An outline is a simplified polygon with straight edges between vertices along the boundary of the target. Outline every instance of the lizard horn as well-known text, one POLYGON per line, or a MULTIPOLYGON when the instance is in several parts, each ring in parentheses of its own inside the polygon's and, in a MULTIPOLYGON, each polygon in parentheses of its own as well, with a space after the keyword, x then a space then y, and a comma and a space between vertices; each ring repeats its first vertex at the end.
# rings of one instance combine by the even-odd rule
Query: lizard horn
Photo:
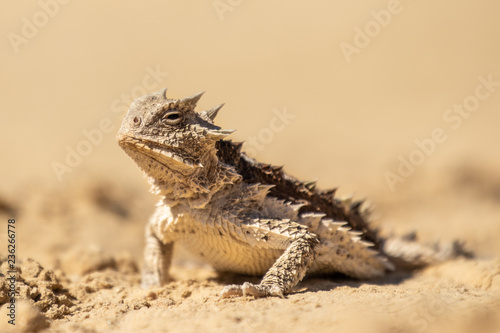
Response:
POLYGON ((165 88, 163 89, 158 91, 153 94, 156 95, 160 98, 166 99, 167 98, 166 94, 167 90, 167 88, 165 88))
POLYGON ((195 107, 197 103, 202 96, 205 92, 201 92, 199 93, 194 95, 183 99, 182 98, 181 103, 184 103, 192 106, 195 107))
POLYGON ((212 139, 216 140, 220 140, 224 138, 232 133, 236 131, 237 130, 231 129, 220 129, 216 130, 213 130, 207 131, 207 133, 212 139))
POLYGON ((224 103, 214 107, 213 108, 206 111, 207 116, 213 121, 217 115, 219 110, 225 105, 224 103))

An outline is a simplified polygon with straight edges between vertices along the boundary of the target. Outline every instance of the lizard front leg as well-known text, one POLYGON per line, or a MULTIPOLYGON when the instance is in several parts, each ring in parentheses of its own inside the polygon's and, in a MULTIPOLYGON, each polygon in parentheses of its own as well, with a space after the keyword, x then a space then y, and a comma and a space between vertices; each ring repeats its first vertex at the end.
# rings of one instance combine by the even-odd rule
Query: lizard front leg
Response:
POLYGON ((264 276, 260 284, 256 285, 247 282, 242 285, 231 285, 224 288, 221 294, 222 298, 237 296, 252 296, 256 297, 277 296, 284 297, 284 293, 288 292, 302 280, 314 260, 315 254, 314 248, 319 242, 316 235, 306 232, 305 233, 294 238, 294 239, 285 251, 277 260, 264 276))
POLYGON ((142 272, 142 279, 141 284, 142 288, 147 288, 157 286, 161 286, 167 283, 168 279, 168 272, 171 262, 173 251, 173 242, 167 243, 165 244, 161 242, 151 230, 149 224, 146 230, 146 243, 144 253, 144 264, 142 272))

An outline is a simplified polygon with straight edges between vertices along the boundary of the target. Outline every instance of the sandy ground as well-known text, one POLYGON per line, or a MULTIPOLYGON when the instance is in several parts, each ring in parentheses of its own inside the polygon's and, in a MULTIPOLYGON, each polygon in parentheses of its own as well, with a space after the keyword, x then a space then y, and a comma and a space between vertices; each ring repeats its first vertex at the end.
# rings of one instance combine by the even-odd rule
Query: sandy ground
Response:
POLYGON ((402 332, 500 332, 500 133, 497 128, 500 121, 500 26, 498 1, 464 2, 394 1, 318 2, 313 6, 302 1, 276 2, 248 1, 139 2, 34 0, 0 4, 0 107, 2 118, 0 122, 0 333, 14 330, 8 323, 8 219, 16 218, 16 328, 20 332, 402 332), (306 279, 286 298, 220 300, 217 295, 226 284, 245 282, 249 277, 220 275, 177 249, 172 273, 174 280, 163 288, 142 291, 139 286, 144 226, 156 202, 133 162, 116 145, 114 136, 132 97, 168 86, 170 96, 183 97, 205 90, 199 110, 226 102, 217 119, 222 127, 239 129, 231 137, 237 141, 246 140, 244 149, 262 161, 285 166, 288 172, 304 180, 318 179, 320 188, 340 186, 339 193, 368 199, 374 206, 374 222, 385 234, 417 231, 422 242, 463 240, 477 259, 451 261, 408 274, 397 272, 375 281, 357 281, 340 277, 306 279), (400 166, 411 157, 418 162, 410 169, 400 166), (391 186, 388 173, 403 177, 391 186), (346 55, 346 44, 357 48, 346 55), (373 28, 365 38, 358 33, 373 28))
MULTIPOLYGON (((418 197, 411 193, 402 193, 397 201, 380 203, 377 210, 388 221, 400 221, 395 228, 380 222, 380 227, 397 233, 417 229, 424 241, 461 239, 479 255, 477 259, 451 261, 409 274, 395 273, 374 281, 356 281, 340 277, 306 280, 284 299, 219 299, 218 294, 225 284, 245 282, 249 277, 219 275, 201 263, 193 262, 179 250, 172 273, 175 281, 162 288, 143 290, 139 287, 143 221, 152 209, 153 198, 132 187, 88 179, 63 190, 48 191, 34 188, 17 193, 14 197, 25 198, 21 201, 2 195, 1 219, 16 216, 19 249, 17 266, 18 278, 16 287, 20 294, 17 305, 17 327, 23 332, 194 332, 205 331, 258 332, 301 332, 313 328, 318 331, 417 332, 497 332, 500 328, 500 265, 498 236, 500 232, 500 182, 492 182, 493 176, 480 169, 474 170, 468 168, 456 172, 426 196, 418 197)), ((5 277, 0 278, 0 303, 8 302, 7 264, 4 260, 0 268, 5 277)), ((0 324, 0 331, 10 332, 10 327, 4 319, 0 324)), ((8 309, 5 303, 0 312, 5 319, 8 309)))

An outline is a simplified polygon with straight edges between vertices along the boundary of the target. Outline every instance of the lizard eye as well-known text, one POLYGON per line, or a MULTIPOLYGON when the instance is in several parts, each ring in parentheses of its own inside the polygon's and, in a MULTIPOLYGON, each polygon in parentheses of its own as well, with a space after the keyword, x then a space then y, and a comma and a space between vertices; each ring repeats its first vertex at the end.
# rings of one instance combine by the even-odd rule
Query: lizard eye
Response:
POLYGON ((143 121, 142 120, 140 117, 136 116, 132 119, 132 124, 136 126, 141 125, 139 124, 143 121))
POLYGON ((183 116, 181 112, 179 111, 171 111, 167 113, 166 114, 162 119, 162 123, 168 125, 176 125, 180 123, 183 119, 183 116))

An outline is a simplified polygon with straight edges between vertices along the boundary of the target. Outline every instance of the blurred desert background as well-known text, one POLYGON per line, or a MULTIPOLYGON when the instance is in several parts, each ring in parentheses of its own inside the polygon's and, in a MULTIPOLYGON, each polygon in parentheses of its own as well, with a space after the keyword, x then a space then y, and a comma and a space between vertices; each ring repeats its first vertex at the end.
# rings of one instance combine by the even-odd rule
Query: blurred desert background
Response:
MULTIPOLYGON (((0 107, 1 113, 0 222, 0 305, 7 302, 7 219, 16 218, 18 282, 16 329, 23 332, 350 332, 500 332, 500 305, 500 3, 496 1, 360 1, 274 2, 231 0, 172 2, 42 0, 0 3, 0 107), (284 166, 287 172, 303 180, 317 179, 320 188, 339 187, 339 194, 368 199, 375 208, 374 221, 384 232, 400 234, 416 230, 422 242, 463 240, 478 259, 447 262, 412 274, 394 274, 376 281, 356 281, 343 278, 306 279, 288 298, 219 300, 218 293, 225 284, 245 282, 245 277, 221 276, 179 253, 172 273, 175 280, 170 285, 145 292, 139 288, 144 226, 156 201, 136 165, 119 149, 114 137, 132 98, 166 87, 170 97, 181 98, 205 90, 198 111, 226 102, 216 121, 221 127, 238 129, 230 138, 246 142, 243 149, 261 161, 284 166)), ((7 303, 0 309, 0 332, 9 332, 7 303)))

